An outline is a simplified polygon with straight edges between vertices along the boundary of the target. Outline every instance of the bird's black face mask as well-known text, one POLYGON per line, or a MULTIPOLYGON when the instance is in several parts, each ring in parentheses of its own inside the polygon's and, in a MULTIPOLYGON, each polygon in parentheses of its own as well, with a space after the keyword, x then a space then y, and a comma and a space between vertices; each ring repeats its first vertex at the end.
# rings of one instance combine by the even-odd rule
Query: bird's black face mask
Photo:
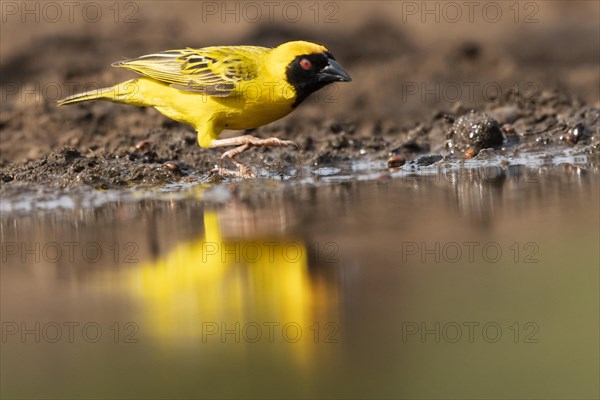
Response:
POLYGON ((351 77, 335 59, 331 53, 328 52, 324 53, 297 56, 289 65, 287 69, 287 81, 295 88, 296 94, 296 100, 292 105, 293 109, 311 94, 316 91, 331 83, 338 82, 351 82, 351 77))

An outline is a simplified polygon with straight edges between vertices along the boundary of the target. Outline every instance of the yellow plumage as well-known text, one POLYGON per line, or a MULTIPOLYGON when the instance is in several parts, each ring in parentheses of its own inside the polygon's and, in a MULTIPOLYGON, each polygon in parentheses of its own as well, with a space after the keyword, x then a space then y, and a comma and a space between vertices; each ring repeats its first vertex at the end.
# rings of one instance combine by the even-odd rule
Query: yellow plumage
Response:
MULTIPOLYGON (((298 57, 320 55, 326 58, 331 55, 325 47, 309 42, 298 41, 285 43, 273 49, 254 46, 229 46, 165 51, 115 63, 113 66, 132 70, 143 76, 111 87, 75 95, 59 101, 59 106, 90 100, 104 100, 138 106, 153 107, 169 118, 193 126, 198 133, 198 143, 204 148, 209 147, 224 129, 242 130, 255 128, 281 118, 292 112, 299 95, 299 90, 313 91, 335 80, 317 84, 313 89, 304 89, 303 79, 317 82, 317 69, 297 72, 299 82, 291 83, 289 77, 291 67, 298 69, 298 57)), ((349 81, 350 77, 340 68, 343 73, 336 81, 349 81)))

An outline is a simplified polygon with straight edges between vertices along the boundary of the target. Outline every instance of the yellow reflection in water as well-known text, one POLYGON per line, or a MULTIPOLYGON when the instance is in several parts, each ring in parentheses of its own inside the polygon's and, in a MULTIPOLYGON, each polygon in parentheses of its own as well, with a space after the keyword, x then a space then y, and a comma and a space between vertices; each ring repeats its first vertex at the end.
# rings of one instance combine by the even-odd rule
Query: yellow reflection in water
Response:
MULTIPOLYGON (((204 214, 204 236, 193 241, 180 244, 164 257, 128 271, 127 291, 141 299, 145 321, 145 331, 166 344, 195 342, 213 344, 224 343, 242 348, 246 345, 259 343, 287 343, 297 361, 306 362, 314 342, 315 332, 311 330, 315 322, 322 323, 314 312, 317 307, 321 310, 328 309, 328 301, 337 297, 334 289, 321 280, 311 281, 308 271, 307 246, 300 240, 268 239, 233 241, 223 237, 217 212, 211 211, 204 214)), ((327 312, 328 322, 336 313, 327 312)))

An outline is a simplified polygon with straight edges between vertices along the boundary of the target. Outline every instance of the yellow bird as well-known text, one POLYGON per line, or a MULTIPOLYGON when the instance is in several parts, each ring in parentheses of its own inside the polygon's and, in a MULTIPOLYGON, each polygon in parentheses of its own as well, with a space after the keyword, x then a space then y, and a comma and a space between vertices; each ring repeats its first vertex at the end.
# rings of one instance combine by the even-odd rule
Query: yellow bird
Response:
POLYGON ((334 82, 348 82, 352 79, 324 46, 304 41, 293 41, 271 48, 252 46, 227 46, 192 49, 170 50, 112 64, 113 66, 132 70, 143 76, 110 87, 77 94, 58 101, 58 105, 63 105, 92 100, 104 100, 138 106, 153 107, 166 116, 177 121, 191 125, 197 132, 199 145, 204 148, 213 147, 238 146, 222 154, 222 158, 232 158, 253 146, 287 146, 295 143, 275 138, 261 139, 248 135, 218 140, 218 136, 224 129, 243 130, 255 128, 272 122, 289 114, 310 94, 334 82))

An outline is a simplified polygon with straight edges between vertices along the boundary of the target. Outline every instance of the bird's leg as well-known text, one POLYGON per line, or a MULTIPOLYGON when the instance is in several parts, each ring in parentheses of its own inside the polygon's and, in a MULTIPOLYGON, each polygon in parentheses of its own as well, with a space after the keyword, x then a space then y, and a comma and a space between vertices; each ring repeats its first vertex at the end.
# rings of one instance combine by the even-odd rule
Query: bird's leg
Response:
POLYGON ((232 161, 238 168, 240 172, 234 173, 227 171, 222 168, 217 168, 218 172, 222 175, 230 175, 237 176, 243 178, 249 177, 253 177, 251 169, 235 159, 235 157, 248 149, 251 146, 247 144, 244 144, 227 151, 220 156, 221 160, 228 159, 232 161))

